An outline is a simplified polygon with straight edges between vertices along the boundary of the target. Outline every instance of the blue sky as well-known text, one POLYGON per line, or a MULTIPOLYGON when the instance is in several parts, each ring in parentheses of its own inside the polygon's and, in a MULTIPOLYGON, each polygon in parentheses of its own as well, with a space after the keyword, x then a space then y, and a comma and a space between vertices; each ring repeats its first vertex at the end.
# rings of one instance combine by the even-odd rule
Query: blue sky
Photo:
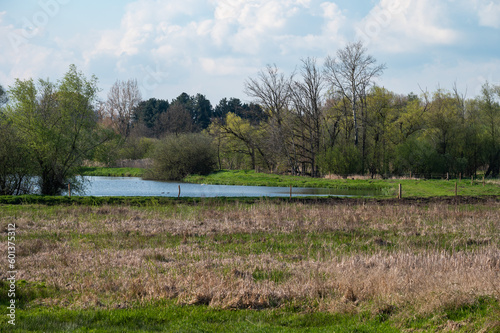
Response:
POLYGON ((310 56, 316 57, 321 64, 326 55, 334 55, 349 42, 361 40, 379 63, 386 63, 387 69, 376 83, 398 93, 420 93, 420 89, 433 91, 440 87, 450 90, 455 82, 458 88, 469 97, 476 96, 485 80, 500 86, 500 0, 362 0, 356 1, 274 0, 164 1, 154 0, 118 1, 38 0, 5 1, 0 4, 0 84, 7 87, 17 78, 49 78, 55 82, 74 64, 87 75, 94 74, 99 78, 102 99, 106 98, 110 86, 117 80, 137 79, 144 99, 151 97, 173 99, 183 92, 205 94, 215 106, 222 97, 237 97, 245 101, 250 100, 243 92, 245 78, 254 76, 268 64, 275 64, 286 73, 291 73, 300 63, 300 59, 310 56))

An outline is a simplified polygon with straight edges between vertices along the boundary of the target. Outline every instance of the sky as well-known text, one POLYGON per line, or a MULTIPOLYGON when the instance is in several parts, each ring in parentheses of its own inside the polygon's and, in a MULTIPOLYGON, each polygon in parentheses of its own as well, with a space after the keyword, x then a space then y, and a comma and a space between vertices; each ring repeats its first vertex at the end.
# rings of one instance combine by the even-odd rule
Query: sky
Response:
POLYGON ((339 0, 335 1, 295 0, 192 0, 172 1, 150 0, 0 0, 0 84, 8 89, 17 79, 42 78, 57 82, 73 63, 88 77, 93 74, 99 79, 100 97, 104 101, 110 88, 117 80, 136 79, 144 99, 153 98, 172 99, 185 92, 191 95, 202 93, 215 105, 223 98, 235 97, 247 102, 252 99, 244 94, 244 81, 255 76, 268 65, 275 65, 287 75, 300 68, 301 59, 314 56, 321 66, 327 56, 334 56, 349 43, 362 41, 368 53, 387 68, 375 83, 399 94, 431 92, 439 88, 451 90, 455 84, 460 92, 471 98, 480 94, 481 87, 485 82, 500 85, 500 0, 339 0))

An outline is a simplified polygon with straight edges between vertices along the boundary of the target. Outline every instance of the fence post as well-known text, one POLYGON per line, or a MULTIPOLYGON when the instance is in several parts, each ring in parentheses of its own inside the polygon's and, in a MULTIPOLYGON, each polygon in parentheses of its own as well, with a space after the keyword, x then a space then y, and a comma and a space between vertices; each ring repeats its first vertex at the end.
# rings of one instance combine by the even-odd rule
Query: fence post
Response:
POLYGON ((402 199, 402 184, 399 184, 398 187, 398 199, 402 199))
POLYGON ((290 185, 290 199, 292 199, 292 185, 290 185))
POLYGON ((447 172, 446 176, 446 180, 449 181, 449 172, 447 172))
POLYGON ((180 198, 181 190, 181 188, 179 184, 178 186, 178 198, 180 198))
POLYGON ((471 176, 471 186, 473 186, 473 176, 471 176))

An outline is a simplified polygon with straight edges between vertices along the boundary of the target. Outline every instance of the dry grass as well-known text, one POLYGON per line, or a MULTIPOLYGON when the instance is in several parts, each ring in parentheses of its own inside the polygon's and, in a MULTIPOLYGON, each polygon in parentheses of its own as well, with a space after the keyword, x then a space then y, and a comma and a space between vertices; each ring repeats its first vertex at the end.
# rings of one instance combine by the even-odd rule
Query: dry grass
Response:
MULTIPOLYGON (((337 206, 264 203, 252 205, 235 205, 224 207, 185 206, 142 209, 129 207, 68 207, 25 209, 15 212, 0 212, 1 223, 17 222, 18 279, 42 282, 60 292, 50 298, 35 301, 44 304, 58 304, 76 308, 95 307, 125 307, 134 302, 164 299, 175 299, 182 304, 204 304, 224 308, 260 308, 277 307, 288 304, 334 312, 356 312, 363 308, 379 314, 430 314, 439 309, 473 303, 481 296, 500 298, 500 204, 493 202, 466 207, 433 204, 429 207, 382 205, 337 206)), ((0 252, 6 253, 6 242, 1 242, 0 252)), ((0 265, 6 267, 6 256, 1 256, 0 265)))

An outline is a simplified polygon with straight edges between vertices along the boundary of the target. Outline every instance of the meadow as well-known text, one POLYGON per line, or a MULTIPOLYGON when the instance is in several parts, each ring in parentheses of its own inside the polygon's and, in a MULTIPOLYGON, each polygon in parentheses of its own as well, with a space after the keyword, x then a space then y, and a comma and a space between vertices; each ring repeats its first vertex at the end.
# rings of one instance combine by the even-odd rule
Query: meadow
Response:
MULTIPOLYGON (((16 332, 75 332, 91 330, 95 332, 218 331, 280 332, 284 331, 335 332, 500 332, 500 201, 497 195, 475 200, 292 200, 245 199, 223 200, 219 199, 144 201, 137 205, 131 202, 68 202, 51 205, 29 203, 0 205, 1 236, 6 240, 8 223, 16 223, 17 291, 18 302, 16 332)), ((0 304, 8 305, 6 275, 2 273, 0 304)), ((0 242, 0 267, 7 267, 7 241, 0 242)), ((6 316, 1 316, 0 327, 9 329, 6 316)))

